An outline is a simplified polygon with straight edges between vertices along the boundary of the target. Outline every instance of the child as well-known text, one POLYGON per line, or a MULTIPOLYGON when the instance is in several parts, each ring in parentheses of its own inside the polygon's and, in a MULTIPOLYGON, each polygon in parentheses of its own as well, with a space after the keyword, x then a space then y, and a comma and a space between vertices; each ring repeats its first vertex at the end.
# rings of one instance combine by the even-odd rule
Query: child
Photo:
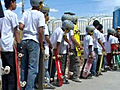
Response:
POLYGON ((18 46, 17 50, 19 53, 20 40, 18 30, 17 31, 18 24, 17 15, 12 11, 16 9, 16 0, 6 0, 4 1, 5 3, 6 10, 4 12, 5 17, 2 20, 2 25, 0 29, 1 31, 1 46, 2 50, 1 55, 3 66, 3 67, 8 66, 10 66, 11 70, 10 74, 6 75, 3 75, 2 78, 2 89, 5 90, 17 90, 17 83, 16 72, 15 57, 14 48, 13 50, 14 42, 14 36, 15 36, 17 44, 17 48, 18 46))
MULTIPOLYGON (((93 32, 95 28, 93 27, 95 26, 87 26, 86 29, 86 34, 83 41, 84 51, 84 60, 85 58, 84 64, 82 68, 81 74, 81 78, 83 78, 82 75, 85 65, 87 61, 88 59, 89 61, 89 57, 92 57, 93 59, 93 55, 92 52, 94 52, 93 37, 93 32)), ((89 74, 87 78, 90 78, 91 76, 91 74, 89 74)))
MULTIPOLYGON (((66 35, 66 33, 68 33, 71 30, 73 29, 74 26, 73 23, 70 21, 69 20, 66 20, 62 22, 62 27, 58 27, 57 29, 54 30, 53 34, 51 35, 50 39, 53 46, 53 47, 54 50, 57 50, 58 55, 60 55, 60 49, 62 49, 63 47, 60 48, 60 45, 61 45, 62 40, 64 39, 64 35, 66 35)), ((52 71, 52 75, 51 78, 53 78, 54 79, 55 71, 52 71)), ((53 66, 53 64, 55 65, 55 62, 54 61, 52 65, 53 66)), ((55 66, 54 66, 55 67, 55 66)))
MULTIPOLYGON (((96 69, 97 75, 99 70, 101 60, 102 52, 103 54, 102 48, 100 44, 98 44, 98 57, 96 69)), ((100 35, 101 33, 100 37, 101 36, 100 39, 104 46, 105 40, 104 35, 103 32, 102 28, 103 30, 103 25, 101 24, 100 23, 97 29, 100 31, 100 35)))
POLYGON ((34 90, 34 85, 36 76, 38 72, 38 65, 39 61, 40 49, 43 53, 44 48, 43 47, 43 29, 45 25, 45 21, 44 14, 38 10, 41 9, 38 7, 41 7, 42 3, 43 0, 30 0, 31 6, 32 6, 32 10, 29 10, 23 13, 23 15, 20 21, 20 25, 19 26, 20 30, 23 30, 23 36, 21 44, 22 44, 23 48, 23 52, 24 56, 21 59, 21 80, 22 82, 26 81, 26 86, 21 89, 25 90, 34 90))
POLYGON ((50 76, 48 70, 49 56, 49 49, 52 49, 52 45, 49 38, 49 33, 48 29, 47 22, 49 19, 49 7, 47 5, 43 5, 41 9, 41 11, 44 15, 45 17, 45 21, 46 23, 44 29, 44 41, 45 55, 45 64, 44 62, 45 68, 45 83, 44 88, 51 89, 55 89, 55 87, 51 84, 50 83, 50 76))
POLYGON ((112 54, 112 50, 111 45, 114 44, 114 38, 113 33, 114 35, 114 29, 110 28, 106 31, 108 31, 108 33, 106 37, 105 38, 106 40, 105 45, 107 56, 107 64, 110 71, 111 69, 111 64, 112 54))

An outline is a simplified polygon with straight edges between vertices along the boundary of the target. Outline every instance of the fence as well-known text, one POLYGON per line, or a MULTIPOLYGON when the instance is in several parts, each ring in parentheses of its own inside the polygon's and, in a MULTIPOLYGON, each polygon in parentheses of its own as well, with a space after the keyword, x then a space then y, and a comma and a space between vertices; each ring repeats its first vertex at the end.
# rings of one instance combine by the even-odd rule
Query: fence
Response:
MULTIPOLYGON (((107 32, 107 29, 110 28, 114 27, 113 26, 113 17, 107 16, 99 16, 95 17, 83 17, 78 19, 78 28, 80 31, 81 40, 83 40, 83 38, 86 33, 85 29, 87 25, 91 25, 92 24, 94 20, 99 20, 100 22, 103 26, 103 32, 106 36, 107 32)), ((62 23, 60 19, 53 19, 55 20, 50 20, 48 24, 49 29, 50 33, 51 35, 52 33, 57 27, 61 26, 62 23)))

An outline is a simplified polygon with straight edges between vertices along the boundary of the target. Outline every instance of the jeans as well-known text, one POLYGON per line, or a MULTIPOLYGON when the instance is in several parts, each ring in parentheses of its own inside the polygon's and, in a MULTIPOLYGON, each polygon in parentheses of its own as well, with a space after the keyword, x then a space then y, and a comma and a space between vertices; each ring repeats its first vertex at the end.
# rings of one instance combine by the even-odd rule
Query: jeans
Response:
POLYGON ((45 83, 49 83, 50 81, 50 76, 48 70, 48 66, 49 60, 47 60, 44 62, 45 70, 45 83))
POLYGON ((22 90, 34 90, 34 86, 35 78, 38 72, 38 68, 39 58, 40 50, 39 43, 36 42, 32 40, 24 40, 21 42, 23 49, 23 53, 24 55, 21 59, 21 80, 22 82, 25 81, 27 82, 26 87, 22 88, 22 90))

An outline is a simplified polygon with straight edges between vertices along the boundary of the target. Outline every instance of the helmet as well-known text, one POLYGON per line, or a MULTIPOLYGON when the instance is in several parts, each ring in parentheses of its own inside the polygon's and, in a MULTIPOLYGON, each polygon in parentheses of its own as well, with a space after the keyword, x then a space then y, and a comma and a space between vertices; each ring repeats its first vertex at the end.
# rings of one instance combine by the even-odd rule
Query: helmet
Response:
POLYGON ((44 3, 41 9, 41 12, 45 13, 49 13, 49 9, 50 10, 48 6, 45 4, 44 3))
POLYGON ((120 26, 118 26, 117 25, 116 30, 119 29, 120 29, 120 26))
POLYGON ((41 1, 42 2, 45 0, 30 0, 30 3, 33 8, 33 6, 38 7, 41 1))
POLYGON ((92 25, 90 25, 86 27, 86 32, 89 33, 93 32, 95 29, 96 28, 92 25))
POLYGON ((75 25, 76 24, 78 19, 78 17, 74 15, 73 14, 72 18, 73 16, 72 21, 75 25))
POLYGON ((72 20, 72 16, 68 14, 64 14, 61 18, 62 21, 67 20, 73 21, 72 20))
POLYGON ((62 22, 62 28, 66 30, 66 29, 69 30, 73 30, 74 29, 74 25, 70 20, 66 20, 62 22))
POLYGON ((108 34, 114 34, 115 32, 116 31, 112 28, 110 28, 106 31, 108 31, 108 34))

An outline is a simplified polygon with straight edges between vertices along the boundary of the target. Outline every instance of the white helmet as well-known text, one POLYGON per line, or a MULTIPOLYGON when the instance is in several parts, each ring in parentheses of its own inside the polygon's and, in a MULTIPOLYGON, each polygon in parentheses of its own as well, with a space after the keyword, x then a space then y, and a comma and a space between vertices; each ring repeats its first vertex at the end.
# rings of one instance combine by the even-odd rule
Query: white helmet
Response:
POLYGON ((65 31, 66 29, 69 30, 73 30, 74 29, 74 25, 70 20, 66 20, 62 22, 62 27, 65 31))
POLYGON ((49 7, 45 4, 44 3, 41 9, 41 12, 45 13, 49 13, 50 10, 49 7))
POLYGON ((72 21, 75 25, 77 23, 78 17, 74 15, 72 17, 72 21))
POLYGON ((72 20, 72 16, 68 14, 64 14, 61 18, 62 21, 67 20, 73 21, 72 20))
POLYGON ((116 31, 112 28, 110 28, 106 31, 108 31, 108 34, 114 34, 115 32, 116 31))
POLYGON ((95 29, 96 28, 92 25, 90 25, 86 27, 86 32, 89 33, 94 31, 95 29))
POLYGON ((42 2, 45 0, 30 0, 30 3, 33 8, 33 6, 38 7, 41 1, 42 2))

